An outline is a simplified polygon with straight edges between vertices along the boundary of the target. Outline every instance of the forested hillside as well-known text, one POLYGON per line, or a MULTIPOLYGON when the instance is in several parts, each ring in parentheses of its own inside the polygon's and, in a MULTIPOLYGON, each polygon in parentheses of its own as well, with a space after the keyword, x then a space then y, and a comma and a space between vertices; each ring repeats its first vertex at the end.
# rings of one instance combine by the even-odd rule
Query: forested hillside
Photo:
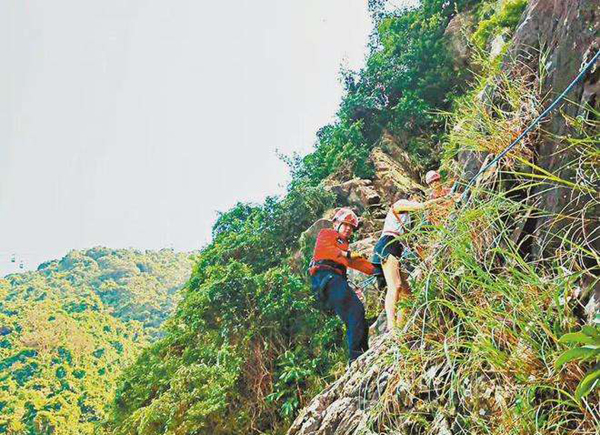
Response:
POLYGON ((124 366, 133 362, 141 347, 159 337, 159 327, 180 299, 178 291, 189 277, 191 264, 188 254, 175 253, 171 250, 151 251, 117 250, 99 247, 83 251, 72 251, 62 259, 44 263, 35 271, 9 275, 0 280, 0 433, 21 434, 92 434, 96 423, 105 417, 105 408, 114 393, 115 382, 124 366))

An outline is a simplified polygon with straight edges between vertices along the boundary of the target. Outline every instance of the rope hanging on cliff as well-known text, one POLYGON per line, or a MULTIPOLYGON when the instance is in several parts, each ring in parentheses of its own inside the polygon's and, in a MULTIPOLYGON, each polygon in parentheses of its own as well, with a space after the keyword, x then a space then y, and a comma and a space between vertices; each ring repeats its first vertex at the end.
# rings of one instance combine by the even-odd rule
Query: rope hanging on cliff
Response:
MULTIPOLYGON (((600 50, 598 50, 592 59, 588 62, 574 79, 554 101, 509 145, 499 154, 487 164, 484 163, 478 172, 470 180, 467 184, 460 200, 464 202, 467 197, 469 191, 479 176, 492 167, 509 152, 547 115, 558 106, 558 105, 572 89, 584 76, 597 60, 600 56, 600 50)), ((357 284, 351 281, 350 284, 364 290, 365 304, 366 306, 367 288, 377 278, 373 276, 357 284)), ((459 184, 456 181, 451 191, 454 193, 459 184)), ((440 251, 436 251, 434 254, 435 257, 440 251)))
MULTIPOLYGON (((549 106, 507 147, 499 154, 487 164, 483 166, 471 179, 466 186, 461 199, 464 202, 470 189, 473 185, 479 176, 492 167, 511 150, 548 114, 559 104, 594 64, 600 56, 600 50, 598 50, 592 59, 588 62, 577 76, 557 98, 553 103, 549 106)), ((456 183, 454 187, 457 187, 456 183)))

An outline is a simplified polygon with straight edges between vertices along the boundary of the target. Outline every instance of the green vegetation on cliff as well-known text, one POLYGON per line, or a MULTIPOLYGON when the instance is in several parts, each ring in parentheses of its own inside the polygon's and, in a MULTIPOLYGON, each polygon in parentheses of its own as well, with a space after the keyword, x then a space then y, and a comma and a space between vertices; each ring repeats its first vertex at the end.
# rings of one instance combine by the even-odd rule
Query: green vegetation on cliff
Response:
MULTIPOLYGON (((469 72, 449 47, 448 24, 461 13, 470 42, 484 54, 496 34, 511 35, 526 4, 522 1, 470 1, 424 0, 419 8, 388 12, 383 1, 369 1, 376 25, 366 66, 360 71, 341 74, 347 89, 334 123, 320 129, 314 153, 289 160, 293 175, 286 197, 268 199, 263 205, 239 204, 222 215, 213 228, 213 241, 200 254, 182 301, 166 327, 166 336, 151 346, 123 374, 106 430, 115 435, 181 433, 284 433, 299 409, 346 369, 340 321, 314 309, 305 271, 296 269, 292 256, 299 248, 300 234, 334 204, 334 197, 321 187, 327 177, 343 182, 355 176, 370 178, 375 174, 368 155, 384 136, 391 136, 410 156, 417 170, 442 162, 445 173, 457 178, 483 154, 501 150, 537 113, 542 104, 541 77, 526 69, 502 76, 497 62, 473 66, 479 75, 474 85, 469 72)), ((431 251, 444 253, 430 260, 425 278, 415 284, 415 298, 406 304, 412 313, 404 337, 393 343, 393 358, 386 356, 393 383, 376 402, 365 433, 430 433, 441 404, 458 424, 457 433, 551 433, 592 426, 585 417, 598 411, 572 401, 571 392, 581 371, 573 362, 568 373, 554 369, 554 360, 564 349, 557 343, 558 335, 577 327, 580 320, 566 300, 588 270, 569 271, 581 264, 582 249, 565 242, 559 245, 560 254, 535 266, 527 262, 534 252, 531 217, 543 215, 536 202, 521 204, 533 188, 553 189, 565 181, 542 173, 528 159, 533 155, 531 143, 526 142, 507 158, 509 165, 488 177, 474 192, 473 203, 455 216, 453 227, 416 228, 412 237, 431 251), (434 364, 446 369, 438 386, 419 388, 435 370, 424 372, 434 364), (507 385, 505 400, 497 384, 507 385), (403 397, 396 393, 412 381, 403 397), (523 217, 509 222, 517 211, 523 217), (486 382, 495 388, 481 391, 486 382)), ((577 192, 588 182, 566 181, 577 192)))
POLYGON ((280 427, 291 418, 305 396, 313 395, 321 389, 332 367, 345 359, 339 345, 342 337, 338 322, 313 309, 311 296, 303 277, 292 272, 287 262, 300 234, 332 204, 332 197, 320 188, 305 187, 291 190, 283 200, 269 199, 262 205, 239 204, 219 218, 213 229, 214 241, 201 252, 177 312, 166 324, 166 337, 144 351, 136 363, 126 370, 116 397, 113 416, 116 433, 155 434, 167 431, 189 433, 198 432, 218 434, 240 433, 251 428, 280 427))
POLYGON ((73 251, 60 260, 44 263, 35 271, 10 275, 0 281, 0 433, 17 434, 92 434, 97 422, 104 419, 106 405, 112 398, 116 381, 123 367, 131 363, 138 354, 141 347, 158 336, 158 328, 179 301, 178 291, 189 276, 191 265, 188 255, 166 250, 155 252, 95 248, 85 251, 73 251))
POLYGON ((239 204, 221 216, 213 227, 213 242, 202 250, 175 316, 167 322, 166 337, 147 349, 123 375, 108 428, 114 434, 207 433, 222 434, 253 432, 281 433, 288 426, 296 412, 344 368, 345 359, 340 321, 314 309, 305 271, 291 268, 291 256, 298 248, 299 235, 334 204, 332 195, 320 188, 319 183, 336 171, 365 177, 374 173, 368 159, 369 153, 384 133, 407 139, 403 143, 416 163, 430 164, 439 157, 423 143, 442 135, 444 123, 441 111, 449 109, 455 96, 466 88, 467 71, 457 70, 447 49, 444 34, 447 24, 457 12, 482 2, 425 0, 420 8, 388 13, 381 2, 372 2, 371 8, 376 26, 371 42, 372 48, 364 70, 342 74, 347 89, 335 122, 319 130, 315 151, 304 158, 291 159, 293 178, 285 198, 269 198, 263 205, 239 204))

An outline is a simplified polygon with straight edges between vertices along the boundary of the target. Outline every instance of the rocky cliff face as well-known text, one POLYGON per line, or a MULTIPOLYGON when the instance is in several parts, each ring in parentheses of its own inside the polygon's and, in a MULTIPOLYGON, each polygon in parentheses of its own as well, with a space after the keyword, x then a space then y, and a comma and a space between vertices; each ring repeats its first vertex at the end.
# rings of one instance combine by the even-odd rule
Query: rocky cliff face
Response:
POLYGON ((366 426, 368 413, 372 407, 377 406, 378 399, 387 386, 390 376, 391 367, 385 364, 383 357, 390 351, 388 339, 380 337, 372 346, 370 351, 353 364, 349 370, 339 379, 314 399, 290 428, 288 434, 308 435, 365 434, 371 433, 366 426))
MULTIPOLYGON (((540 58, 545 56, 543 67, 546 71, 542 92, 550 102, 565 89, 600 48, 600 2, 593 0, 531 0, 521 24, 515 34, 509 56, 525 63, 534 70, 540 70, 540 58)), ((533 217, 524 223, 526 235, 532 235, 529 246, 525 245, 534 259, 553 257, 562 242, 561 237, 568 233, 570 238, 592 252, 600 252, 600 208, 595 201, 590 201, 600 188, 597 184, 590 186, 595 193, 585 193, 575 196, 568 186, 564 184, 549 189, 542 184, 529 192, 543 211, 539 217, 533 217), (588 206, 593 203, 597 204, 593 207, 588 206)), ((584 158, 576 148, 567 146, 563 138, 579 135, 572 119, 593 119, 598 116, 598 112, 590 112, 590 108, 598 109, 600 89, 600 64, 596 63, 589 73, 577 84, 568 96, 568 102, 550 116, 544 126, 544 132, 536 144, 534 163, 544 170, 566 181, 585 183, 584 158)), ((600 283, 594 284, 586 283, 586 294, 582 295, 582 300, 587 304, 588 318, 600 311, 600 283)), ((583 255, 581 262, 591 268, 597 260, 583 255)))
MULTIPOLYGON (((557 97, 579 73, 583 65, 590 61, 600 47, 600 19, 600 2, 587 0, 531 0, 523 20, 516 32, 509 56, 526 63, 534 70, 540 70, 539 61, 543 58, 546 77, 543 83, 542 95, 548 95, 548 101, 557 97)), ((575 149, 566 146, 560 138, 576 134, 574 126, 569 122, 569 118, 588 117, 588 107, 598 107, 600 67, 597 63, 590 72, 575 87, 568 96, 569 103, 562 106, 561 111, 555 111, 548 119, 544 127, 544 133, 537 144, 536 161, 538 166, 563 179, 574 182, 578 176, 576 168, 566 163, 578 160, 575 149)), ((551 214, 576 215, 588 198, 573 202, 567 186, 546 190, 541 185, 533 195, 538 196, 541 206, 551 214)), ((556 247, 557 241, 551 242, 544 237, 539 237, 542 231, 550 237, 568 224, 568 220, 558 220, 545 217, 533 222, 531 230, 539 234, 532 246, 533 252, 538 258, 556 247)), ((596 250, 600 247, 600 240, 595 233, 598 229, 597 222, 588 224, 587 238, 582 227, 579 236, 588 240, 596 250)))
MULTIPOLYGON (((388 411, 411 411, 416 417, 422 412, 428 415, 427 434, 476 433, 465 430, 458 419, 451 417, 458 404, 440 400, 438 393, 440 386, 449 380, 448 372, 456 369, 450 362, 450 350, 446 360, 429 361, 417 370, 421 374, 402 378, 396 366, 403 357, 393 344, 394 338, 389 335, 374 337, 368 352, 351 365, 344 375, 318 396, 302 411, 289 430, 288 435, 329 434, 378 434, 386 424, 368 417, 382 414, 381 407, 394 403, 396 408, 388 411), (383 406, 381 399, 384 395, 388 398, 383 406)), ((506 57, 506 69, 517 59, 537 72, 542 57, 546 73, 542 95, 548 95, 546 104, 557 96, 570 82, 600 46, 599 27, 600 2, 587 0, 530 0, 506 57)), ((397 194, 419 186, 417 175, 406 167, 407 162, 395 155, 398 149, 381 146, 371 156, 377 174, 372 184, 356 180, 332 188, 345 203, 371 211, 372 218, 356 246, 366 252, 370 250, 380 228, 382 213, 397 194)), ((573 148, 565 147, 560 137, 577 134, 568 117, 591 116, 584 106, 598 107, 600 65, 597 65, 575 88, 569 96, 571 102, 552 115, 545 124, 534 152, 534 163, 544 170, 571 181, 582 175, 565 163, 578 160, 573 148)), ((540 186, 529 192, 539 207, 553 214, 561 212, 567 216, 580 216, 584 223, 576 229, 576 236, 597 253, 600 247, 598 209, 586 210, 582 217, 583 203, 590 203, 585 194, 574 201, 567 188, 540 186)), ((520 229, 524 236, 533 234, 526 248, 533 258, 539 258, 556 248, 553 236, 563 230, 570 222, 551 219, 544 213, 525 221, 520 229)), ((472 402, 487 403, 478 408, 482 419, 493 418, 493 409, 502 410, 507 406, 502 384, 496 383, 486 375, 472 377, 462 388, 468 389, 472 402)), ((460 157, 464 177, 468 178, 480 165, 485 156, 470 153, 460 157)), ((395 422, 395 431, 382 433, 411 433, 413 421, 395 422)), ((591 315, 599 311, 597 296, 587 295, 591 315)), ((465 19, 452 25, 461 27, 465 19)))

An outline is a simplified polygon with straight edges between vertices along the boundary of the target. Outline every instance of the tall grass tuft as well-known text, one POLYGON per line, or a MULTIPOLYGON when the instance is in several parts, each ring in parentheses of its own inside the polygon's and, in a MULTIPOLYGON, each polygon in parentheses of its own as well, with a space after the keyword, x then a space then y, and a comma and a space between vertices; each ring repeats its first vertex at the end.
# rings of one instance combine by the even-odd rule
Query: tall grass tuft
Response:
POLYGON ((570 298, 581 280, 582 271, 566 273, 564 267, 542 268, 528 263, 519 254, 506 221, 520 205, 500 194, 487 193, 487 201, 477 200, 469 210, 457 213, 450 229, 434 229, 439 254, 432 258, 422 280, 413 283, 415 292, 413 300, 406 303, 410 310, 410 315, 401 333, 395 337, 394 351, 383 356, 393 368, 392 378, 377 407, 373 409, 370 419, 371 430, 387 433, 429 433, 440 412, 451 424, 452 433, 474 434, 497 433, 570 433, 593 434, 599 428, 600 404, 596 391, 580 401, 574 399, 574 392, 585 371, 578 363, 568 362, 561 371, 553 364, 565 348, 558 341, 561 335, 578 327, 580 320, 573 312, 578 300, 570 298), (473 238, 481 238, 485 242, 477 243, 473 238), (473 233, 473 225, 477 226, 479 232, 473 233))

